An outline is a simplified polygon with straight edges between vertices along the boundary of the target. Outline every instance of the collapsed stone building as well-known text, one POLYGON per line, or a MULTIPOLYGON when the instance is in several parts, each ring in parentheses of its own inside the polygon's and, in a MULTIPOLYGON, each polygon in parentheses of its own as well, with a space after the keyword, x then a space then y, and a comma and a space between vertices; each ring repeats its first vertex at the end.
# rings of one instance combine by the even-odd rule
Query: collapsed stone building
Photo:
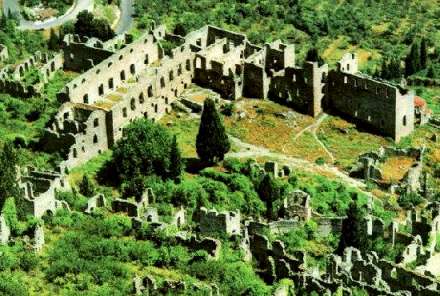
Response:
POLYGON ((54 76, 57 71, 63 68, 63 57, 62 53, 42 53, 38 51, 35 54, 17 64, 12 65, 8 65, 0 69, 0 92, 7 93, 13 96, 16 96, 22 98, 28 98, 34 96, 39 95, 44 85, 48 83, 50 79, 54 76), (32 82, 26 81, 26 78, 34 69, 37 73, 38 79, 32 82))
POLYGON ((407 149, 391 147, 380 147, 377 151, 373 151, 360 155, 357 162, 350 171, 351 176, 363 179, 367 182, 373 182, 380 187, 393 193, 407 193, 411 192, 415 193, 419 193, 424 196, 428 195, 427 175, 423 171, 423 167, 425 148, 407 148, 407 149), (383 177, 384 173, 381 167, 386 161, 393 157, 405 157, 414 159, 412 165, 405 171, 402 180, 391 180, 391 182, 384 182, 383 177))
POLYGON ((54 215, 57 209, 64 208, 69 208, 68 204, 64 201, 60 201, 56 199, 56 191, 67 191, 71 189, 63 174, 51 171, 38 171, 31 168, 26 168, 20 177, 20 185, 23 195, 23 207, 26 213, 38 218, 40 218, 46 214, 54 215))
POLYGON ((66 36, 62 57, 64 70, 83 72, 79 76, 67 84, 58 97, 63 103, 51 125, 47 128, 42 147, 49 152, 55 151, 60 152, 64 158, 60 168, 69 169, 84 162, 111 147, 122 135, 122 128, 135 119, 145 117, 155 121, 171 110, 171 105, 191 83, 212 89, 231 100, 243 97, 273 100, 310 115, 317 116, 328 108, 398 141, 414 129, 415 119, 414 94, 408 90, 384 81, 377 80, 359 73, 356 56, 352 54, 345 54, 335 70, 330 70, 326 64, 308 61, 301 67, 295 64, 295 46, 277 41, 261 46, 251 44, 245 35, 225 30, 209 25, 190 33, 184 37, 166 33, 164 26, 154 26, 135 41, 130 35, 120 35, 106 42, 91 38, 81 38, 77 36, 66 36))

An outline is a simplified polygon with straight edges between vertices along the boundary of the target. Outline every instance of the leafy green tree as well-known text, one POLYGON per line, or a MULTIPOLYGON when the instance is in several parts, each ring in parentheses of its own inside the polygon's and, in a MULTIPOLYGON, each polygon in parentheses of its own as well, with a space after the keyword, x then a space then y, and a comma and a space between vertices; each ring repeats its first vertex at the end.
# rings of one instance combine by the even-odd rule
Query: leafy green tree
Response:
POLYGON ((130 180, 139 175, 149 176, 150 175, 156 175, 167 179, 170 162, 170 154, 172 138, 166 129, 162 126, 155 124, 148 120, 144 119, 138 119, 124 129, 123 136, 116 144, 113 150, 113 155, 107 168, 103 171, 108 173, 101 174, 100 179, 111 178, 111 175, 115 175, 118 183, 124 180, 130 180))
POLYGON ((106 41, 114 37, 115 35, 108 22, 102 19, 95 18, 91 12, 85 10, 78 13, 77 20, 74 26, 74 30, 76 34, 83 36, 91 37, 95 37, 100 39, 106 41))
POLYGON ((79 192, 83 195, 87 197, 92 197, 95 193, 95 187, 93 183, 90 179, 88 175, 84 174, 82 179, 79 185, 79 192))
POLYGON ((204 102, 204 105, 199 130, 196 140, 196 145, 197 153, 202 161, 212 164, 216 162, 224 159, 224 155, 230 150, 230 143, 224 126, 219 114, 216 109, 214 101, 209 98, 204 102))
POLYGON ((180 181, 180 177, 182 172, 182 159, 180 149, 178 148, 177 139, 175 135, 174 135, 171 143, 170 160, 170 165, 168 175, 169 178, 176 181, 180 181))
POLYGON ((7 142, 0 153, 0 167, 2 168, 0 171, 0 209, 2 209, 5 202, 7 198, 12 197, 16 199, 21 198, 20 193, 20 189, 17 181, 18 157, 17 152, 13 146, 13 143, 7 142))
POLYGON ((280 188, 271 174, 266 174, 263 178, 259 185, 258 189, 258 193, 261 199, 266 203, 267 211, 266 213, 268 218, 271 218, 273 214, 273 203, 281 197, 281 192, 280 188))

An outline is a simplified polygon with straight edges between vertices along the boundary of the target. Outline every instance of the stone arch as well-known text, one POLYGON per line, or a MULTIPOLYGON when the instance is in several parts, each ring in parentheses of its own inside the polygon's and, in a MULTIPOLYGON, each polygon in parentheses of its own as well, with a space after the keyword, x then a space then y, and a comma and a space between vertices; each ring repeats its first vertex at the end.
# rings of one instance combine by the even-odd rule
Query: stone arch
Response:
POLYGON ((202 66, 202 61, 201 57, 196 57, 195 65, 196 69, 202 69, 203 65, 202 66))

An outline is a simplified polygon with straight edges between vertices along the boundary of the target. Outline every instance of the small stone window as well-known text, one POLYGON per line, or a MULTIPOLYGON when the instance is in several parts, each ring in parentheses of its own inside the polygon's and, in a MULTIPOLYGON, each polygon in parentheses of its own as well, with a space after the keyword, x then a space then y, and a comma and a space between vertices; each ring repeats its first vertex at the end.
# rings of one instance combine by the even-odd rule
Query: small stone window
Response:
POLYGON ((165 80, 162 76, 160 79, 160 84, 161 88, 164 88, 165 86, 165 80))
POLYGON ((127 116, 127 108, 124 107, 122 110, 123 116, 125 119, 127 116))
POLYGON ((83 97, 83 102, 84 104, 88 104, 89 103, 88 94, 85 94, 83 97))
POLYGON ((113 89, 114 87, 114 83, 113 78, 110 78, 108 82, 108 85, 109 89, 113 89))
POLYGON ((130 67, 130 72, 133 76, 136 72, 135 65, 133 64, 131 64, 130 67))
POLYGON ((104 88, 103 84, 101 84, 98 89, 98 92, 101 97, 104 93, 104 88))
POLYGON ((174 72, 171 70, 169 73, 169 81, 173 81, 174 79, 174 72))
POLYGON ((149 58, 148 54, 146 54, 144 62, 144 64, 147 64, 145 65, 149 64, 149 58))
POLYGON ((148 97, 152 97, 153 95, 153 90, 151 84, 148 88, 147 93, 148 91, 148 97))
POLYGON ((93 138, 93 142, 94 144, 98 143, 98 136, 95 134, 93 138))
POLYGON ((407 119, 406 115, 404 115, 402 120, 403 124, 403 126, 406 126, 407 124, 407 119))
POLYGON ((189 59, 187 59, 186 62, 186 70, 189 71, 191 70, 191 63, 189 59))
POLYGON ((139 103, 142 104, 143 104, 145 100, 144 99, 144 94, 141 92, 139 96, 139 103))
POLYGON ((126 77, 125 76, 125 71, 124 70, 120 72, 120 75, 121 81, 125 81, 126 77))
POLYGON ((182 66, 180 63, 178 66, 177 74, 179 77, 182 73, 182 66))
POLYGON ((136 108, 135 104, 135 100, 133 97, 130 102, 130 107, 132 111, 133 109, 133 112, 136 108))
POLYGON ((98 127, 99 125, 99 119, 97 118, 95 118, 93 122, 94 127, 98 127))
POLYGON ((346 76, 344 76, 344 84, 347 84, 348 82, 348 77, 346 76))

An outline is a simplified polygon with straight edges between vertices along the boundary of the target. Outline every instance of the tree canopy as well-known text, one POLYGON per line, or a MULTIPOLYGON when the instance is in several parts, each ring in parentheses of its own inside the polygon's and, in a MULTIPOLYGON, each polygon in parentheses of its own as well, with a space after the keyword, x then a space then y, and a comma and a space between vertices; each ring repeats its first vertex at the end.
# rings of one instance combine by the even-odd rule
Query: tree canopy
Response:
POLYGON ((79 35, 84 36, 91 37, 95 37, 100 39, 106 41, 114 37, 115 35, 114 31, 111 28, 107 21, 95 17, 92 13, 85 10, 79 13, 77 17, 77 20, 74 26, 74 32, 79 35))
MULTIPOLYGON (((116 175, 117 181, 128 180, 133 180, 140 175, 145 176, 156 175, 164 179, 170 178, 169 171, 170 173, 171 156, 177 151, 172 152, 173 142, 173 138, 163 126, 155 124, 148 120, 144 119, 138 119, 124 129, 122 138, 116 144, 113 151, 113 155, 109 165, 112 168, 110 172, 116 175)), ((180 158, 174 154, 173 159, 173 170, 180 165, 180 158)), ((177 173, 173 171, 173 179, 177 173)))

